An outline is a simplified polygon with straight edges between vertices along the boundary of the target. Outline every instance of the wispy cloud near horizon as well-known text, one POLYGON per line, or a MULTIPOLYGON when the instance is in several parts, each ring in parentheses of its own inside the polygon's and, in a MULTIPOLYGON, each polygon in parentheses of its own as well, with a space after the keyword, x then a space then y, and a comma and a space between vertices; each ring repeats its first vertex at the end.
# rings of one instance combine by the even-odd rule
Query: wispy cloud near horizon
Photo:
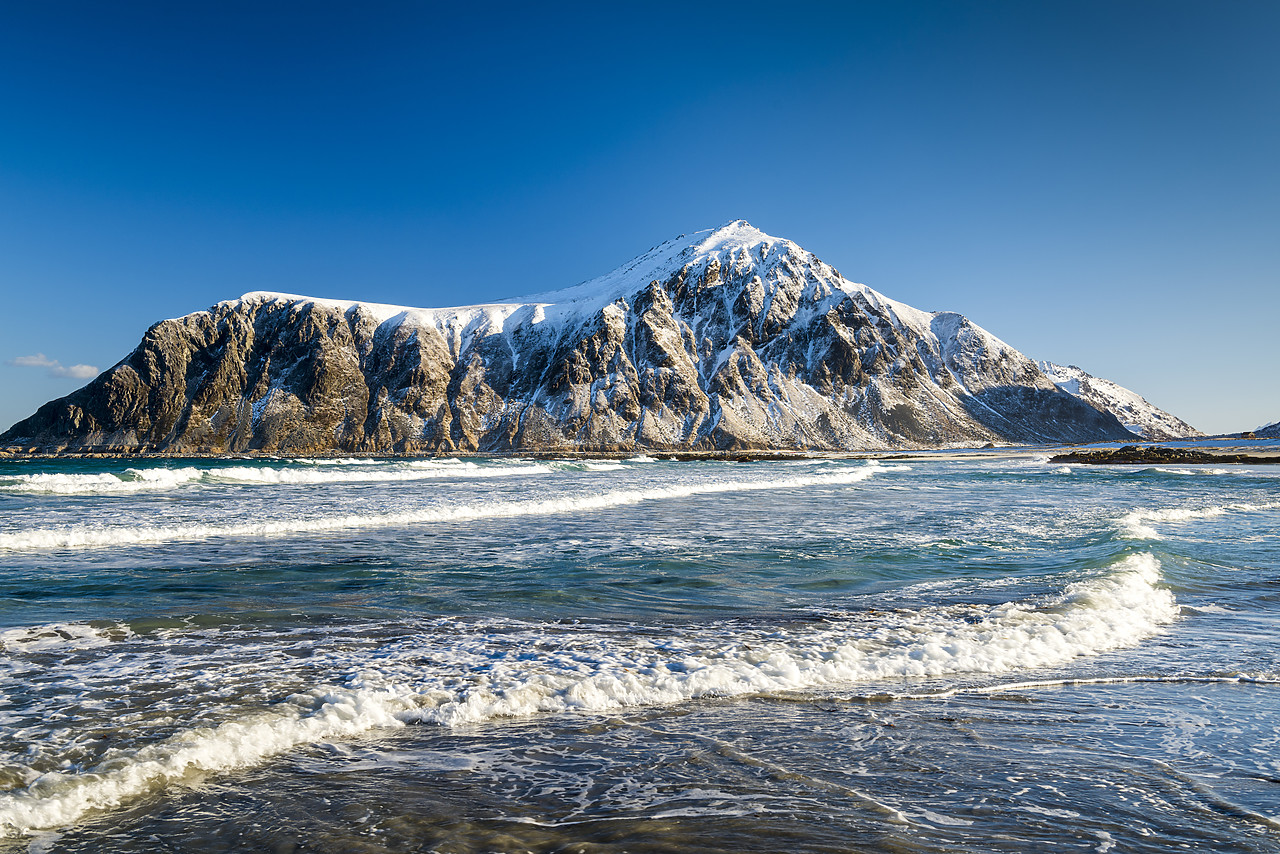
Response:
POLYGON ((7 361, 8 365, 22 367, 45 368, 49 376, 59 378, 90 379, 98 375, 100 371, 97 367, 85 364, 79 364, 68 366, 62 365, 58 360, 50 359, 41 352, 33 355, 16 357, 7 361))

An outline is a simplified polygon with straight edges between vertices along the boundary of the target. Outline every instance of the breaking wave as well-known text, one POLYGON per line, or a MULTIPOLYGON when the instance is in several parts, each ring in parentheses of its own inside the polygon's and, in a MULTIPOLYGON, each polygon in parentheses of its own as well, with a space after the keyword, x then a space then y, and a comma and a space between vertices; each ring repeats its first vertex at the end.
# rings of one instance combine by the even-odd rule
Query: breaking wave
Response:
POLYGON ((1280 507, 1280 501, 1262 504, 1246 503, 1236 503, 1198 508, 1134 509, 1122 516, 1118 523, 1118 531, 1122 537, 1130 539, 1158 539, 1160 535, 1153 525, 1160 523, 1174 523, 1202 519, 1215 518, 1231 512, 1256 512, 1280 507))
POLYGON ((1122 558, 1103 575, 1068 585, 1057 597, 990 606, 970 605, 852 616, 791 630, 733 625, 694 630, 689 636, 666 637, 606 628, 528 625, 517 632, 455 626, 449 632, 417 633, 334 662, 333 671, 353 674, 336 683, 315 685, 277 704, 215 725, 189 729, 149 745, 116 751, 88 770, 44 773, 23 789, 0 794, 0 831, 11 835, 70 824, 92 810, 110 809, 174 783, 252 766, 297 747, 415 722, 448 726, 559 712, 601 713, 706 698, 816 690, 879 679, 1020 672, 1139 643, 1177 616, 1173 594, 1160 587, 1159 561, 1147 553, 1122 558))
POLYGON ((79 474, 57 473, 24 474, 0 477, 0 491, 15 493, 23 492, 65 495, 86 494, 131 494, 143 491, 165 490, 200 481, 208 470, 191 467, 172 469, 165 468, 149 469, 127 469, 120 473, 107 473, 79 474))

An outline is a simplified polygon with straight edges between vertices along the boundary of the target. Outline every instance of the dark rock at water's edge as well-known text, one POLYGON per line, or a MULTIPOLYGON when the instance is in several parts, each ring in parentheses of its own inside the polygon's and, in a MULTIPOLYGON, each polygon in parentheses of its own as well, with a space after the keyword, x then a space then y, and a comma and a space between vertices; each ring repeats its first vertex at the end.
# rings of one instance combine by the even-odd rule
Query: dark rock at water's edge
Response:
POLYGON ((1177 448, 1138 446, 1130 445, 1115 449, 1065 453, 1050 457, 1050 463, 1122 464, 1280 464, 1280 456, 1216 453, 1206 451, 1177 448))
POLYGON ((564 291, 491 305, 446 309, 413 309, 257 293, 151 327, 135 351, 82 389, 45 405, 0 437, 0 444, 26 452, 201 454, 363 454, 713 452, 875 450, 1011 443, 1078 443, 1134 439, 1116 418, 1058 389, 1030 359, 958 314, 921 312, 847 280, 808 252, 737 221, 714 231, 668 241, 606 276, 564 291))

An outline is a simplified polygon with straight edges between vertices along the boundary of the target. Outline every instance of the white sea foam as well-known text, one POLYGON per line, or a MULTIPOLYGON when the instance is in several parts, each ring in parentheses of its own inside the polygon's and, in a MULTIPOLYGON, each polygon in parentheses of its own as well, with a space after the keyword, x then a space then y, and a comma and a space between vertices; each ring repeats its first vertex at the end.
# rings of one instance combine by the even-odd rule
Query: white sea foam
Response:
POLYGON ((705 494, 784 489, 857 483, 884 471, 908 471, 909 467, 868 464, 810 476, 756 481, 714 481, 644 489, 621 490, 568 498, 533 500, 499 500, 467 505, 442 506, 410 511, 363 515, 347 514, 223 524, 194 523, 157 526, 72 526, 34 529, 0 534, 0 550, 14 551, 50 548, 76 548, 160 543, 226 537, 266 537, 360 529, 368 529, 493 518, 547 515, 593 511, 660 500, 670 500, 705 494))
POLYGON ((24 789, 0 794, 0 829, 11 835, 67 825, 93 810, 113 808, 164 786, 208 774, 248 767, 303 745, 418 721, 449 726, 554 712, 602 713, 700 698, 814 690, 871 680, 961 674, 999 674, 1067 663, 1075 658, 1138 643, 1177 616, 1173 595, 1159 586, 1159 563, 1148 554, 1128 556, 1104 575, 1068 585, 1060 596, 1047 600, 872 615, 792 631, 720 627, 681 637, 655 638, 619 631, 529 626, 524 632, 494 634, 458 630, 364 649, 361 660, 343 662, 351 675, 340 684, 321 685, 292 695, 284 702, 214 726, 190 729, 141 748, 119 751, 87 772, 46 773, 24 789), (496 649, 504 642, 519 655, 496 649))
POLYGON ((285 708, 275 709, 215 727, 186 731, 155 745, 109 759, 88 774, 47 773, 19 792, 0 794, 0 831, 10 835, 64 826, 93 810, 110 808, 173 783, 211 773, 252 766, 269 757, 308 743, 363 733, 373 728, 404 725, 397 716, 408 708, 408 700, 386 691, 351 691, 332 693, 317 691, 309 695, 291 697, 285 708))
POLYGON ((1231 512, 1255 512, 1280 507, 1280 501, 1262 504, 1248 503, 1236 503, 1198 508, 1134 509, 1119 519, 1118 530, 1121 536, 1131 539, 1157 539, 1161 535, 1152 525, 1156 523, 1174 523, 1200 519, 1215 518, 1231 512))
POLYGON ((129 468, 120 473, 55 473, 21 474, 0 478, 0 492, 37 493, 68 495, 79 494, 129 494, 146 491, 171 489, 201 480, 207 471, 192 467, 143 469, 129 468))
POLYGON ((600 472, 623 471, 628 470, 629 467, 621 462, 605 461, 592 461, 572 459, 556 459, 548 462, 554 469, 560 471, 580 471, 600 472))
POLYGON ((131 630, 126 626, 115 624, 108 626, 97 626, 81 623, 53 623, 38 626, 18 627, 0 630, 0 651, 15 652, 31 652, 102 646, 131 635, 131 630))
POLYGON ((456 477, 473 478, 534 475, 550 473, 553 469, 544 465, 508 466, 494 466, 484 467, 471 463, 432 466, 412 463, 407 467, 398 467, 381 470, 350 470, 238 467, 216 468, 208 472, 208 480, 253 484, 314 484, 369 483, 424 480, 456 477))
POLYGON ((1186 476, 1225 475, 1234 474, 1232 470, 1217 468, 1187 469, 1183 468, 1170 468, 1156 467, 1145 471, 1152 471, 1165 474, 1172 474, 1186 476))
POLYGON ((667 704, 698 697, 801 690, 872 679, 942 676, 958 673, 1001 673, 1059 664, 1077 657, 1135 644, 1177 616, 1173 594, 1159 586, 1159 562, 1149 554, 1128 556, 1105 576, 1070 585, 1053 601, 907 612, 879 618, 871 625, 856 619, 829 629, 800 634, 772 633, 701 649, 689 643, 658 654, 615 655, 584 674, 579 669, 514 675, 506 680, 491 670, 485 684, 460 694, 421 693, 412 718, 449 726, 501 717, 571 710, 608 711, 634 705, 667 704))
POLYGON ((1196 606, 1186 605, 1183 606, 1184 613, 1195 614, 1230 614, 1235 612, 1232 610, 1216 604, 1201 604, 1196 606))
POLYGON ((485 478, 536 475, 555 471, 551 466, 536 463, 519 465, 504 464, 484 465, 456 460, 397 462, 352 459, 327 461, 309 461, 306 468, 296 465, 272 466, 235 466, 140 469, 129 468, 120 473, 66 473, 18 475, 0 479, 0 491, 70 495, 106 495, 168 490, 199 484, 299 485, 395 482, 450 478, 485 478))
MULTIPOLYGON (((385 458, 332 458, 323 457, 319 458, 288 458, 292 461, 301 464, 321 466, 366 466, 387 465, 390 461, 385 458)), ((455 457, 447 461, 441 459, 441 462, 460 462, 455 457)), ((272 458, 284 461, 284 458, 272 458)))

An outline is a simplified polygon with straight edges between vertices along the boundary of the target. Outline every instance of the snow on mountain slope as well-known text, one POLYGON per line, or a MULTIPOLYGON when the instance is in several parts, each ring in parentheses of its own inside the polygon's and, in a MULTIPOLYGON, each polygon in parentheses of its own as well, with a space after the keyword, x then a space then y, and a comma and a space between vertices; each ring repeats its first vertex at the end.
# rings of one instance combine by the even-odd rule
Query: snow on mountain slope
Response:
POLYGON ((1205 435, 1175 416, 1151 404, 1138 394, 1111 381, 1093 376, 1074 365, 1064 366, 1041 360, 1039 367, 1058 387, 1100 410, 1114 414, 1129 430, 1149 440, 1164 440, 1195 437, 1205 435))
POLYGON ((834 269, 789 240, 771 237, 739 219, 716 229, 676 237, 657 246, 607 274, 564 289, 503 299, 491 304, 445 308, 422 308, 325 299, 271 292, 251 292, 241 297, 241 302, 284 301, 309 303, 345 312, 359 306, 379 322, 429 324, 443 332, 448 329, 504 329, 507 319, 514 317, 512 326, 524 322, 565 324, 594 316, 610 304, 624 301, 653 282, 666 282, 678 273, 687 277, 724 276, 750 271, 760 279, 762 306, 767 316, 780 283, 800 274, 811 284, 802 295, 809 304, 809 314, 827 309, 850 295, 861 296, 878 309, 890 311, 906 325, 923 334, 929 329, 932 315, 886 297, 864 285, 848 282, 834 269))
POLYGON ((45 447, 310 453, 324 450, 434 452, 479 450, 780 449, 852 449, 983 444, 987 442, 1077 442, 1133 438, 1116 419, 1059 390, 1030 359, 957 313, 925 313, 850 281, 793 242, 769 236, 741 221, 665 242, 601 277, 565 289, 481 306, 414 308, 256 292, 153 327, 133 354, 78 392, 47 405, 0 440, 45 447))

